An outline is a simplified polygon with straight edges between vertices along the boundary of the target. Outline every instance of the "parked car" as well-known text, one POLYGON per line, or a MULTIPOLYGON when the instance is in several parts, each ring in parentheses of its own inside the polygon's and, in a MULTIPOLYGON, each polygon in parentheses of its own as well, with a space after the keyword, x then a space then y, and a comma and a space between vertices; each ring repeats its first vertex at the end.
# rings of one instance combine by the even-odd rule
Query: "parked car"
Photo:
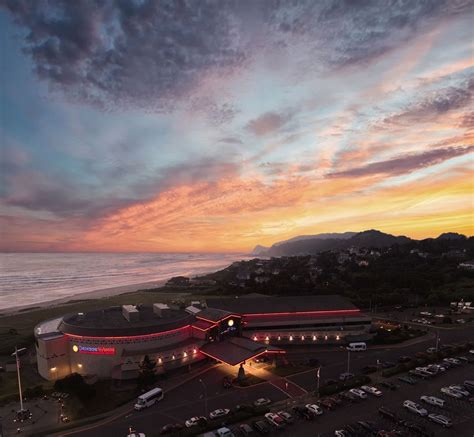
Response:
POLYGON ((395 390, 399 387, 397 385, 390 381, 384 381, 380 382, 380 385, 391 390, 395 390))
POLYGON ((216 409, 209 414, 210 419, 218 419, 227 416, 230 412, 230 410, 228 409, 216 409))
POLYGON ((185 421, 185 425, 188 429, 189 428, 202 424, 204 425, 207 424, 207 419, 203 416, 195 416, 185 421))
POLYGON ((463 398, 463 395, 457 391, 453 390, 448 387, 444 387, 440 389, 441 393, 453 398, 459 399, 463 398))
POLYGON ((367 394, 362 390, 360 389, 354 388, 349 390, 349 392, 350 392, 361 399, 365 399, 367 398, 367 394))
POLYGON ((396 363, 390 361, 386 361, 382 363, 382 368, 386 369, 388 368, 395 367, 396 365, 396 363))
POLYGON ((458 360, 454 358, 446 358, 442 360, 444 361, 443 362, 451 364, 455 366, 461 365, 461 362, 458 360))
POLYGON ((442 399, 433 396, 429 396, 423 395, 425 396, 421 396, 420 399, 421 400, 426 403, 432 405, 442 408, 444 407, 445 401, 442 399))
POLYGON ((341 397, 347 401, 351 402, 355 402, 359 400, 359 398, 355 395, 349 391, 348 391, 340 394, 341 397))
POLYGON ((367 365, 369 366, 364 366, 361 370, 363 374, 368 374, 373 373, 377 371, 377 366, 371 365, 367 365))
POLYGON ((447 417, 443 415, 433 413, 428 415, 429 420, 430 420, 436 423, 440 424, 445 427, 451 427, 452 425, 452 420, 447 417))
POLYGON ((406 363, 410 361, 411 361, 411 357, 407 356, 401 356, 398 360, 399 363, 406 363))
POLYGON ((239 429, 240 433, 244 436, 253 436, 255 433, 251 426, 247 424, 241 424, 240 426, 239 424, 239 429))
POLYGON ((428 415, 428 411, 419 404, 413 401, 409 400, 405 400, 403 403, 403 407, 410 411, 419 415, 423 417, 428 415))
POLYGON ((312 413, 316 415, 322 415, 323 413, 323 411, 321 407, 315 404, 306 404, 305 407, 312 413))
POLYGON ((339 380, 341 381, 345 381, 350 379, 354 377, 354 374, 346 372, 344 373, 343 373, 339 376, 339 380))
POLYGON ((382 391, 373 386, 369 386, 365 385, 360 388, 365 392, 373 395, 378 397, 382 396, 382 391))
POLYGON ((349 431, 343 430, 336 430, 334 433, 335 437, 350 437, 353 435, 348 432, 349 431))
POLYGON ((407 376, 399 376, 398 379, 399 380, 408 384, 412 385, 416 384, 417 381, 412 378, 411 378, 407 376))
POLYGON ((265 406, 271 404, 271 400, 267 398, 260 398, 255 401, 254 402, 254 406, 258 407, 265 406))
POLYGON ((319 404, 323 407, 329 410, 332 410, 335 406, 335 404, 328 399, 323 399, 319 401, 319 404))
POLYGON ((395 422, 399 422, 397 421, 399 420, 396 414, 392 411, 384 407, 382 407, 378 409, 379 414, 384 417, 389 419, 395 422))
POLYGON ((467 389, 472 390, 474 389, 474 380, 465 380, 463 384, 467 389))
POLYGON ((367 421, 358 421, 357 424, 363 429, 373 435, 377 433, 379 430, 375 424, 375 423, 367 421))
POLYGON ((160 433, 163 435, 172 433, 183 429, 183 427, 181 424, 177 423, 171 423, 163 426, 160 433))
POLYGON ((426 352, 430 354, 436 353, 437 351, 438 350, 434 347, 431 347, 427 349, 426 352))
POLYGON ((258 421, 254 421, 252 424, 253 428, 258 432, 263 435, 269 434, 270 430, 268 426, 264 421, 260 420, 258 421))
POLYGON ((300 418, 307 420, 312 420, 314 416, 313 414, 309 412, 307 408, 299 406, 294 406, 292 410, 295 414, 297 416, 300 418))
POLYGON ((285 411, 278 411, 277 413, 286 423, 290 424, 294 422, 294 420, 293 416, 289 413, 285 411))
POLYGON ((273 426, 278 429, 283 429, 285 426, 285 421, 277 414, 269 412, 265 414, 265 417, 269 423, 273 426))
POLYGON ((464 396, 469 396, 470 394, 470 392, 460 385, 451 385, 447 388, 449 388, 452 390, 456 391, 460 393, 464 396))
POLYGON ((338 406, 343 404, 343 401, 337 396, 333 396, 335 397, 326 398, 333 403, 333 404, 338 405, 338 406))

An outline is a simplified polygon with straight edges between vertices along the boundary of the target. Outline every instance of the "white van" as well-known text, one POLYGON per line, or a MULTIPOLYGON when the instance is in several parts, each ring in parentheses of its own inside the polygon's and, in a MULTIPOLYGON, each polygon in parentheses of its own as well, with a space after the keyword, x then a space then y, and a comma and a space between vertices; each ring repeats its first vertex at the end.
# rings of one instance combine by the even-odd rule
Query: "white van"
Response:
POLYGON ((364 351, 368 348, 367 347, 365 342, 358 342, 356 343, 349 343, 349 345, 347 348, 348 351, 364 351))
POLYGON ((134 406, 135 410, 139 411, 150 406, 163 399, 164 395, 162 388, 155 388, 141 395, 137 399, 137 401, 134 406))

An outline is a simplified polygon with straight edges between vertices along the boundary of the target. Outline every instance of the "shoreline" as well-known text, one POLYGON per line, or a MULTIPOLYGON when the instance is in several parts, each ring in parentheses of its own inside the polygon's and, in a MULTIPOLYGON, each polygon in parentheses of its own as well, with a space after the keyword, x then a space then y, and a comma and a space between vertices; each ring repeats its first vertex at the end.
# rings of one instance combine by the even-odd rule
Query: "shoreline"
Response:
POLYGON ((168 279, 153 281, 99 289, 70 296, 34 303, 5 308, 0 308, 0 317, 14 315, 20 313, 25 313, 29 310, 33 311, 53 306, 58 306, 79 301, 96 300, 124 294, 137 292, 143 290, 147 290, 164 286, 168 279))

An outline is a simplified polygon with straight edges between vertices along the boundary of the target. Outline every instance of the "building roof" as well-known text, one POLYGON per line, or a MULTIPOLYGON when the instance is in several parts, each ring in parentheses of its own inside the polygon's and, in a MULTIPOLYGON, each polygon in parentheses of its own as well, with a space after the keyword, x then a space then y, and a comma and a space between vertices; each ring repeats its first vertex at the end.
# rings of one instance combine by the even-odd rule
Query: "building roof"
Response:
POLYGON ((342 296, 336 295, 303 296, 270 296, 246 298, 247 297, 212 298, 207 300, 208 309, 212 308, 239 314, 287 313, 296 312, 328 311, 341 310, 356 310, 357 308, 348 300, 342 296))
POLYGON ((209 329, 212 327, 216 326, 215 323, 203 320, 197 320, 191 325, 196 328, 204 331, 209 329))
POLYGON ((139 320, 128 321, 122 314, 122 307, 118 306, 84 313, 75 313, 64 316, 59 326, 59 330, 64 333, 76 335, 96 337, 133 336, 158 333, 180 328, 192 324, 195 320, 194 316, 182 310, 167 310, 161 317, 155 314, 151 305, 138 305, 139 315, 139 320))
POLYGON ((216 308, 207 308, 197 313, 196 312, 196 317, 199 318, 205 319, 205 320, 213 322, 217 322, 228 317, 232 315, 233 313, 222 309, 216 308))
POLYGON ((324 314, 324 312, 320 313, 296 314, 281 315, 275 314, 255 315, 251 315, 244 318, 244 326, 248 328, 257 327, 266 327, 271 328, 274 326, 293 326, 296 328, 303 328, 307 326, 326 324, 343 325, 353 322, 359 322, 363 323, 371 320, 369 317, 355 310, 347 310, 348 314, 345 310, 341 310, 341 313, 336 314, 332 313, 324 314))
POLYGON ((224 362, 230 365, 236 365, 266 352, 285 353, 285 351, 276 347, 264 344, 242 337, 234 337, 221 341, 206 344, 200 348, 202 353, 220 361, 224 362))

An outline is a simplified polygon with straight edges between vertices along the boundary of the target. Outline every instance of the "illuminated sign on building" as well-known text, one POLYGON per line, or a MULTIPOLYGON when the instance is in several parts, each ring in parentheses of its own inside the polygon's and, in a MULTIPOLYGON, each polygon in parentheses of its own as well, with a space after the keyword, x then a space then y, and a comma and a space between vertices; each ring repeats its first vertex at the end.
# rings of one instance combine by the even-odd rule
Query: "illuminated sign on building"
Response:
POLYGON ((72 349, 73 349, 74 352, 78 352, 83 354, 104 355, 114 355, 115 353, 115 348, 113 347, 91 346, 81 346, 73 345, 72 349))

